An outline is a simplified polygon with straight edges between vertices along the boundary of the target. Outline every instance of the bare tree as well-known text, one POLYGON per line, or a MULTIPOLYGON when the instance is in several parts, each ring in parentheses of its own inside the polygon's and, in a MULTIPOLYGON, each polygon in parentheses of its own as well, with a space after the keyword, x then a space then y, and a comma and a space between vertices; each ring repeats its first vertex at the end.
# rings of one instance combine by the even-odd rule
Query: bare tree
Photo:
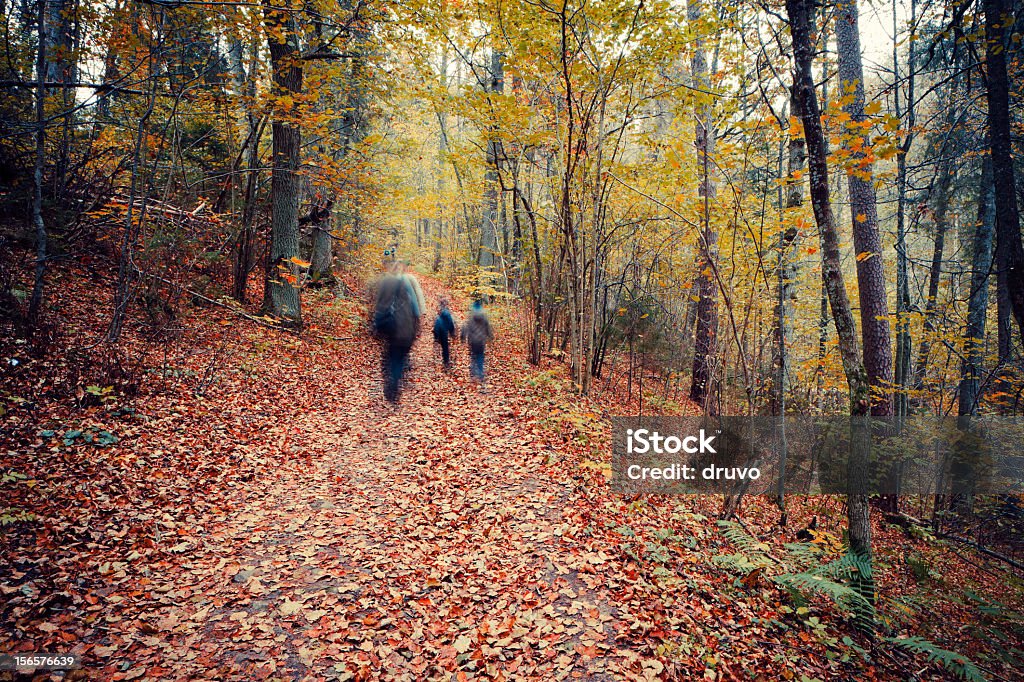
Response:
POLYGON ((47 71, 47 0, 38 0, 37 24, 38 40, 36 66, 37 80, 35 104, 35 152, 33 172, 33 192, 31 214, 36 239, 36 259, 33 288, 29 308, 29 320, 32 325, 37 321, 43 300, 47 259, 47 230, 42 214, 42 198, 43 170, 45 158, 46 116, 45 110, 46 90, 44 75, 47 71))

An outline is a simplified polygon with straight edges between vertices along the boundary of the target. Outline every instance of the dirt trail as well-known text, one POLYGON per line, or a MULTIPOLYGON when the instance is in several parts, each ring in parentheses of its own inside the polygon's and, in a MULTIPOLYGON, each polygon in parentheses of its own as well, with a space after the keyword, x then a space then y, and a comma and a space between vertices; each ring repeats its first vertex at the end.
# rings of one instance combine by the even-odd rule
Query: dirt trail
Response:
POLYGON ((544 464, 547 457, 535 409, 513 385, 517 369, 491 357, 488 389, 482 392, 469 378, 465 348, 456 350, 452 372, 443 372, 428 332, 415 345, 410 376, 397 408, 383 402, 377 351, 367 339, 354 340, 362 346, 342 364, 317 368, 320 409, 301 415, 284 449, 308 457, 306 466, 288 467, 252 486, 243 509, 209 525, 190 562, 151 576, 156 589, 177 596, 170 608, 151 615, 154 631, 175 633, 168 639, 150 632, 150 644, 163 648, 146 677, 233 679, 453 679, 461 675, 511 679, 615 678, 623 667, 637 666, 638 654, 626 648, 617 651, 616 636, 627 627, 600 575, 610 556, 586 551, 575 539, 583 530, 576 481, 564 471, 544 464), (197 575, 195 584, 183 585, 181 575, 197 575))
MULTIPOLYGON (((8 483, 8 505, 33 512, 33 519, 6 527, 0 542, 0 651, 78 653, 84 666, 63 679, 136 680, 790 679, 790 673, 821 679, 901 679, 905 665, 893 657, 894 671, 878 671, 807 628, 785 599, 754 570, 740 583, 716 565, 717 558, 735 552, 713 523, 721 502, 710 497, 625 499, 610 492, 603 474, 606 420, 597 401, 579 398, 557 376, 527 365, 508 323, 497 320, 498 339, 488 353, 489 388, 482 392, 469 376, 467 350, 456 345, 453 370, 444 373, 428 330, 441 286, 426 280, 429 312, 398 407, 383 400, 379 349, 364 331, 367 313, 356 300, 308 293, 306 327, 299 336, 242 322, 223 308, 194 309, 182 337, 164 348, 137 341, 133 347, 148 383, 132 402, 76 404, 56 393, 44 423, 21 416, 0 469, 33 474, 8 483), (116 444, 99 447, 86 434, 117 434, 116 444)), ((815 605, 814 623, 836 617, 815 605)), ((782 552, 786 534, 765 536, 782 552)))
POLYGON ((12 504, 38 513, 39 523, 21 523, 0 548, 0 619, 0 650, 81 653, 83 665, 70 679, 123 680, 338 680, 777 679, 788 669, 823 678, 858 672, 856 661, 829 657, 826 645, 787 623, 778 599, 765 597, 767 586, 735 587, 712 558, 732 551, 712 522, 718 506, 714 499, 625 498, 611 494, 601 472, 606 422, 596 402, 580 399, 560 379, 526 364, 509 323, 497 320, 498 339, 488 353, 489 386, 484 392, 470 379, 466 349, 456 345, 453 370, 444 373, 428 330, 441 286, 426 280, 429 313, 413 353, 411 372, 397 408, 383 400, 379 348, 365 332, 366 311, 355 300, 309 293, 306 327, 300 336, 239 322, 222 308, 197 310, 185 336, 157 360, 161 370, 131 412, 59 403, 44 427, 26 420, 15 470, 34 464, 37 476, 12 504), (100 447, 66 435, 72 429, 109 429, 120 436, 116 446, 100 447))

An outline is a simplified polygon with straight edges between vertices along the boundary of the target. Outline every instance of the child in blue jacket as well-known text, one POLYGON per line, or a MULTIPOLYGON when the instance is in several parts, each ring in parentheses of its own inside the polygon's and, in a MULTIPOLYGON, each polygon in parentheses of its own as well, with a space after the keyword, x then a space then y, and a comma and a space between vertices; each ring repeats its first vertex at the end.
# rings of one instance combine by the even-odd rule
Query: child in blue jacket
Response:
POLYGON ((433 332, 434 339, 441 347, 443 368, 447 370, 450 366, 450 339, 456 335, 456 325, 449 309, 449 301, 445 298, 441 298, 439 302, 439 311, 434 323, 433 332))

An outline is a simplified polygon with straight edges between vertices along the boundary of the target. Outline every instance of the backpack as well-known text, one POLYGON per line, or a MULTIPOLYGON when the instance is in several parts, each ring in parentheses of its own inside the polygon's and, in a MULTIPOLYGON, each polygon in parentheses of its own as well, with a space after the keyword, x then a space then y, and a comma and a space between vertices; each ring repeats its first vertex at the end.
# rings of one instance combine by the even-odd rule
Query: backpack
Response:
MULTIPOLYGON (((378 336, 393 340, 400 336, 410 336, 410 327, 415 325, 406 289, 398 279, 387 283, 391 290, 383 292, 382 299, 375 310, 372 322, 373 330, 378 336)), ((411 330, 414 336, 415 330, 411 330)))
POLYGON ((375 312, 372 324, 375 332, 380 335, 388 337, 393 335, 397 326, 396 315, 396 300, 397 296, 393 296, 390 305, 379 307, 375 312))

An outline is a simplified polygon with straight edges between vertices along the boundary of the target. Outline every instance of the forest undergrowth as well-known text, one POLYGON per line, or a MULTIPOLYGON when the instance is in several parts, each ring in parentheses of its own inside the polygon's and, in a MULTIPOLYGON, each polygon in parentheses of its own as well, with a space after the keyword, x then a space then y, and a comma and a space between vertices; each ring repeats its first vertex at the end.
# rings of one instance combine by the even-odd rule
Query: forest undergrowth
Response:
MULTIPOLYGON (((790 498, 787 528, 768 498, 745 499, 737 523, 719 525, 720 497, 622 497, 609 491, 609 416, 636 412, 619 391, 598 389, 591 398, 578 397, 560 360, 546 356, 541 368, 526 364, 515 305, 496 305, 492 314, 499 336, 488 357, 489 387, 483 392, 470 380, 465 350, 456 351, 454 370, 445 374, 427 333, 415 346, 410 379, 397 408, 382 399, 377 346, 367 333, 363 284, 350 277, 342 288, 306 292, 306 323, 301 333, 270 328, 241 309, 195 300, 156 335, 139 312, 115 346, 95 342, 109 300, 78 264, 54 269, 52 292, 62 334, 34 343, 3 337, 0 581, 0 650, 76 652, 85 665, 63 679, 695 679, 904 679, 911 668, 921 680, 950 676, 1014 679, 1020 638, 1020 579, 995 562, 874 518, 882 635, 873 641, 856 629, 853 613, 824 589, 787 589, 784 578, 843 556, 841 498, 790 498), (804 543, 793 544, 814 517, 820 522, 804 543)), ((467 298, 424 276, 429 309, 443 292, 463 311, 467 298)))

